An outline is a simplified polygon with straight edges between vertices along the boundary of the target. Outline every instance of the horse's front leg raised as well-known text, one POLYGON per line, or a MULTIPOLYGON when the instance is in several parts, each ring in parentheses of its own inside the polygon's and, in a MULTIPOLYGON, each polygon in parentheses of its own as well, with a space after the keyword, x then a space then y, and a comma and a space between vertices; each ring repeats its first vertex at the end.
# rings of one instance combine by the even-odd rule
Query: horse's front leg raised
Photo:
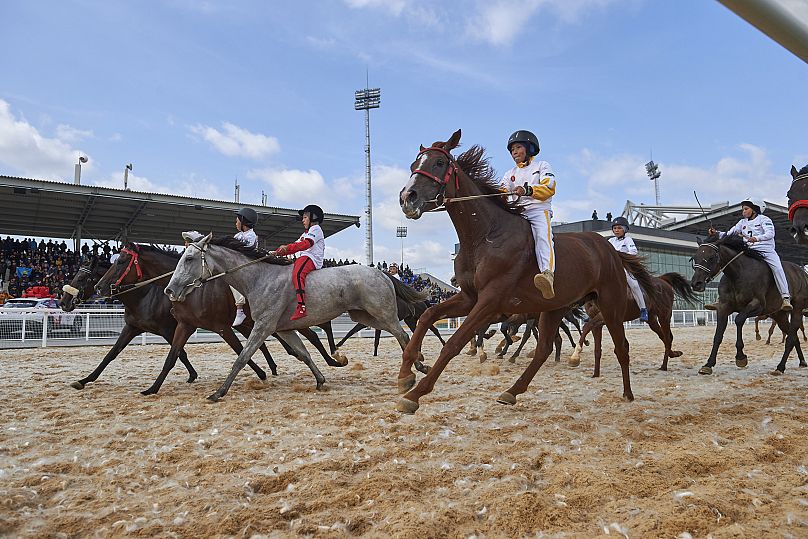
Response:
MULTIPOLYGON (((450 298, 429 308, 419 317, 417 326, 404 350, 398 380, 399 393, 403 393, 410 389, 415 383, 415 375, 412 371, 412 367, 419 358, 422 342, 428 329, 438 320, 445 317, 456 317, 468 314, 474 305, 474 299, 461 292, 450 298)), ((461 349, 474 335, 475 327, 470 327, 464 333, 466 340, 462 342, 461 349)), ((466 324, 461 325, 462 329, 466 324)), ((460 331, 459 328, 455 334, 460 331)))
POLYGON ((723 339, 724 334, 728 324, 728 320, 729 312, 720 308, 717 312, 717 323, 710 355, 705 365, 698 370, 699 374, 708 375, 713 373, 713 367, 715 366, 718 349, 723 339))

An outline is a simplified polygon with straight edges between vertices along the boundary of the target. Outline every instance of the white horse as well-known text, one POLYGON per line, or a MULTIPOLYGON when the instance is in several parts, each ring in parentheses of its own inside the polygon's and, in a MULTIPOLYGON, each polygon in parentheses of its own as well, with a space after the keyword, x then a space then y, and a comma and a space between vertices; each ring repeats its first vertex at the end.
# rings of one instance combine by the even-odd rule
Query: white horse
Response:
MULTIPOLYGON (((182 302, 191 291, 214 274, 225 273, 221 277, 248 299, 255 326, 225 381, 219 389, 207 398, 212 401, 217 401, 226 394, 236 376, 268 336, 276 332, 292 348, 295 356, 310 368, 320 389, 325 380, 294 330, 301 329, 332 320, 346 311, 354 321, 391 333, 397 340, 403 351, 409 341, 398 320, 396 304, 397 295, 408 301, 421 301, 425 297, 377 269, 356 264, 318 270, 310 273, 307 279, 307 316, 296 321, 289 320, 296 306, 296 301, 290 260, 270 255, 259 263, 249 263, 267 254, 249 247, 231 237, 213 238, 211 233, 189 245, 180 259, 165 292, 172 301, 182 302)), ((415 366, 424 374, 428 369, 422 364, 415 366)))

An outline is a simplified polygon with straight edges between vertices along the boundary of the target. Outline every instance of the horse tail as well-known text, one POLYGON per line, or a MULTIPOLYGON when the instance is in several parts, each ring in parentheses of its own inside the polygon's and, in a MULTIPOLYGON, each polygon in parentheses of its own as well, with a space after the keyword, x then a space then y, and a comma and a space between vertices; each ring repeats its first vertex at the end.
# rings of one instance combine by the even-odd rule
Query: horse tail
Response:
POLYGON ((692 288, 689 281, 685 277, 678 273, 674 272, 670 272, 660 276, 660 278, 670 285, 673 289, 674 293, 680 298, 691 303, 699 303, 699 298, 695 293, 692 288))
POLYGON ((417 291, 413 288, 403 283, 388 273, 384 273, 391 281, 394 287, 396 296, 409 304, 425 301, 429 297, 427 294, 417 291))
POLYGON ((572 317, 580 320, 584 319, 585 311, 582 305, 577 304, 571 308, 568 313, 572 317))
POLYGON ((663 292, 659 287, 655 286, 654 277, 647 269, 642 257, 621 252, 617 252, 621 259, 623 268, 636 278, 639 283, 642 290, 648 297, 650 304, 663 305, 664 301, 663 292))

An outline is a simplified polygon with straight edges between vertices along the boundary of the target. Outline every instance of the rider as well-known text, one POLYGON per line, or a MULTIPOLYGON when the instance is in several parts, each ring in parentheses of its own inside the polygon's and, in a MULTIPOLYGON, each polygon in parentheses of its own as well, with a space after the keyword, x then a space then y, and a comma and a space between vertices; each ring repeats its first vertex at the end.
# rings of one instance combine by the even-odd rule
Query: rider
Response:
MULTIPOLYGON (((743 218, 733 227, 725 233, 720 232, 711 226, 707 232, 711 235, 718 233, 720 238, 730 234, 741 235, 750 248, 760 252, 772 271, 776 285, 783 299, 782 311, 791 311, 792 309, 787 281, 779 255, 775 252, 775 228, 770 218, 761 214, 766 208, 765 201, 749 196, 741 202, 743 218)), ((705 309, 717 310, 718 304, 705 304, 705 309)))
POLYGON ((534 276, 534 284, 545 298, 554 298, 554 278, 555 260, 551 225, 552 213, 551 201, 556 189, 556 181, 551 166, 545 161, 533 159, 540 153, 539 141, 531 131, 520 130, 513 133, 508 140, 507 147, 516 165, 504 175, 500 185, 501 190, 517 197, 523 209, 522 215, 529 221, 535 244, 535 252, 540 272, 534 276))
MULTIPOLYGON (((630 227, 627 219, 623 216, 619 216, 612 221, 612 231, 614 236, 608 240, 617 251, 634 255, 638 255, 638 250, 632 238, 627 236, 630 227)), ((635 301, 640 309, 640 320, 644 322, 648 322, 648 314, 643 293, 637 280, 632 274, 625 270, 628 286, 635 301)))
MULTIPOLYGON (((257 212, 250 208, 241 208, 236 215, 235 226, 238 231, 233 237, 243 242, 248 247, 254 248, 257 243, 257 236, 253 228, 257 224, 258 218, 257 212)), ((233 327, 241 325, 244 321, 246 317, 243 307, 246 302, 245 297, 238 291, 232 287, 230 287, 234 297, 237 310, 235 318, 233 323, 233 327)))
POLYGON ((301 251, 301 255, 295 260, 293 271, 293 278, 298 306, 290 320, 294 321, 307 316, 305 301, 305 284, 307 275, 313 270, 322 268, 324 257, 325 244, 323 231, 320 226, 324 217, 323 211, 319 206, 311 204, 298 212, 301 217, 305 231, 296 242, 278 247, 274 253, 281 255, 292 254, 301 251))

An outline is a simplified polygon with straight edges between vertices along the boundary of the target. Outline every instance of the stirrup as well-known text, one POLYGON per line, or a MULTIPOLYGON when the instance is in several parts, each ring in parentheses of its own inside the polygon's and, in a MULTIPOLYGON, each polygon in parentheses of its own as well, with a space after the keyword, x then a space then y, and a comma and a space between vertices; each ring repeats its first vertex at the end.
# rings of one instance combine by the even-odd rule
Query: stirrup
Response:
POLYGON ((307 312, 305 304, 303 304, 299 303, 295 312, 291 317, 290 320, 293 321, 303 318, 307 316, 307 312))

